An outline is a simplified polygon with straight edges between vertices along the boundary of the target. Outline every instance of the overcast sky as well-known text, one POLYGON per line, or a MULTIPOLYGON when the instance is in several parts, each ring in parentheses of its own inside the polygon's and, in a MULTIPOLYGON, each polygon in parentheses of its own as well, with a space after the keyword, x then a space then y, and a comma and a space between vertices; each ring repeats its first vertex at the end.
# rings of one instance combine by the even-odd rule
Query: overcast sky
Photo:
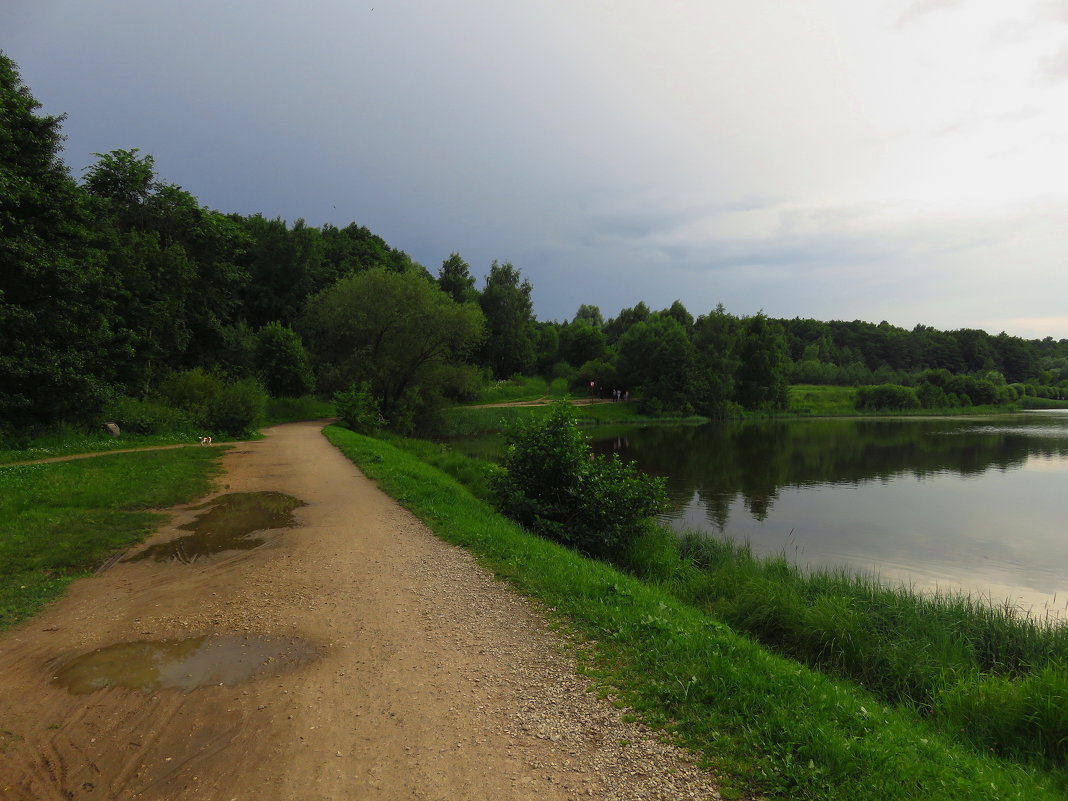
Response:
POLYGON ((480 281, 493 259, 512 261, 532 283, 539 319, 569 319, 581 303, 597 304, 608 317, 642 300, 659 309, 679 298, 695 316, 722 302, 731 313, 932 325, 945 329, 972 327, 1033 337, 1068 335, 1068 0, 300 0, 4 0, 0 6, 0 48, 18 63, 23 79, 48 113, 67 113, 65 157, 77 177, 97 152, 136 147, 154 156, 160 178, 188 189, 210 208, 323 224, 361 223, 435 272, 452 251, 460 252, 480 281))

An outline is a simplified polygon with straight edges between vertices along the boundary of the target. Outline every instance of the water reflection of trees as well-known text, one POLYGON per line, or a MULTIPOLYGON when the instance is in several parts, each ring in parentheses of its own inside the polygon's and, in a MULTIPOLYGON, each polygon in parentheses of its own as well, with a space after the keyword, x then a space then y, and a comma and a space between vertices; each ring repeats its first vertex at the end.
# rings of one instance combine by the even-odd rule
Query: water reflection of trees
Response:
POLYGON ((1068 439, 1028 435, 1026 428, 1002 429, 958 421, 823 420, 740 422, 690 427, 649 427, 595 442, 597 451, 619 451, 625 458, 636 460, 644 471, 666 476, 670 498, 679 507, 697 496, 714 526, 724 528, 732 501, 740 496, 750 514, 759 521, 766 517, 781 488, 831 484, 856 484, 908 475, 922 477, 943 473, 977 475, 992 469, 1005 470, 1022 465, 1030 456, 1068 456, 1068 439))

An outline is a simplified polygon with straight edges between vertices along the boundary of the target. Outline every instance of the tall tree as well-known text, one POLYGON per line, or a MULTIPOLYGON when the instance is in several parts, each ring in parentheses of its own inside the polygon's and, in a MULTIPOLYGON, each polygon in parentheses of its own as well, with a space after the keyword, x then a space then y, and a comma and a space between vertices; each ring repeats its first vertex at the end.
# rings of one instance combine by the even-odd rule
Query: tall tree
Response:
POLYGON ((595 305, 585 304, 581 304, 578 309, 572 321, 574 323, 584 322, 589 325, 598 329, 602 329, 605 324, 600 308, 595 305))
POLYGON ((762 312, 743 321, 739 339, 736 385, 737 400, 745 409, 752 410, 764 409, 771 410, 786 409, 788 400, 788 382, 787 375, 788 353, 781 326, 762 312))
POLYGON ((93 201, 100 246, 107 252, 109 281, 106 293, 114 302, 113 322, 129 354, 117 364, 122 382, 132 389, 143 392, 166 371, 175 367, 211 366, 226 349, 228 327, 234 323, 238 298, 247 276, 236 263, 246 240, 234 220, 200 205, 196 198, 179 187, 156 180, 151 155, 139 156, 135 149, 99 154, 97 162, 86 170, 85 186, 93 201))
POLYGON ((298 326, 317 361, 320 390, 336 391, 367 382, 385 417, 396 427, 409 430, 465 377, 464 367, 468 356, 484 337, 484 318, 475 303, 457 303, 427 278, 414 271, 397 273, 378 268, 347 277, 309 299, 298 326))
POLYGON ((278 322, 270 322, 256 333, 254 357, 258 375, 265 388, 275 397, 298 397, 312 391, 314 387, 314 379, 308 355, 298 334, 291 329, 278 322))
POLYGON ((459 303, 473 301, 477 299, 478 292, 475 288, 475 278, 471 275, 468 263, 462 259, 459 253, 454 252, 443 262, 438 274, 437 280, 439 288, 459 303))
POLYGON ((114 343, 108 321, 109 305, 102 292, 106 284, 99 255, 90 245, 90 218, 86 212, 84 192, 78 187, 60 158, 62 117, 37 115, 40 105, 22 82, 14 62, 0 52, 0 344, 0 420, 16 426, 60 418, 83 419, 99 407, 111 374, 111 354, 114 343))
POLYGON ((501 264, 494 260, 478 301, 485 317, 488 333, 482 352, 483 362, 491 368, 496 378, 507 378, 515 374, 530 374, 535 367, 537 352, 536 330, 532 302, 532 287, 529 281, 521 278, 521 272, 509 262, 501 264))
POLYGON ((614 344, 630 327, 649 318, 651 313, 649 308, 643 301, 630 308, 625 308, 620 311, 619 315, 606 323, 604 329, 610 344, 614 344))
POLYGON ((735 389, 734 377, 739 365, 737 352, 740 326, 737 318, 727 313, 721 303, 707 315, 702 315, 695 323, 694 345, 697 352, 699 380, 698 385, 698 397, 694 402, 695 409, 704 415, 715 416, 722 414, 734 399, 735 389))
POLYGON ((672 412, 689 415, 693 410, 693 402, 697 394, 697 353, 685 329, 673 316, 657 314, 647 321, 636 323, 618 341, 618 378, 623 383, 622 389, 640 390, 643 407, 655 413, 672 412))

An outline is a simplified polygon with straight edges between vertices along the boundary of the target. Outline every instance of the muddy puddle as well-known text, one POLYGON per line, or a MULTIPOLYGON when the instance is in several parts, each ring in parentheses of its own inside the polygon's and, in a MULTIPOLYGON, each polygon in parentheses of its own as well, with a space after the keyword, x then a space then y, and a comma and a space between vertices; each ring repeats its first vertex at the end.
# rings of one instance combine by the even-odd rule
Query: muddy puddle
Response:
POLYGON ((52 683, 65 687, 71 694, 80 695, 111 687, 149 692, 162 689, 191 690, 205 686, 232 685, 257 677, 275 674, 310 661, 316 657, 316 650, 302 640, 261 638, 233 635, 219 635, 177 640, 123 642, 79 656, 61 666, 52 676, 52 683))
POLYGON ((194 508, 207 510, 193 521, 177 527, 192 533, 150 547, 122 561, 130 562, 151 559, 158 562, 174 560, 187 563, 228 550, 249 550, 264 543, 265 538, 251 535, 274 529, 288 528, 297 524, 291 511, 305 505, 303 501, 288 495, 276 492, 249 492, 222 495, 194 508))

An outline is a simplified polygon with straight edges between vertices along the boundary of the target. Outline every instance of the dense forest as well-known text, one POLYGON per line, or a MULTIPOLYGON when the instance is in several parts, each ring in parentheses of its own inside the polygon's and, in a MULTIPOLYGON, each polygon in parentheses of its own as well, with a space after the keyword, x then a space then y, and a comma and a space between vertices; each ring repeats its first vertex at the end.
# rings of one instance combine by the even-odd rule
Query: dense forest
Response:
POLYGON ((888 324, 730 315, 722 306, 694 316, 680 300, 660 311, 639 303, 606 320, 597 305, 581 304, 571 321, 539 321, 533 312, 532 285, 511 262, 493 262, 480 288, 463 257, 453 252, 433 273, 356 222, 342 228, 224 213, 204 207, 191 192, 157 177, 152 156, 129 148, 103 153, 75 179, 61 158, 63 117, 43 115, 12 61, 0 53, 0 438, 61 422, 95 424, 112 418, 136 429, 162 425, 170 411, 203 412, 223 429, 237 407, 253 409, 258 398, 361 391, 392 426, 405 431, 428 426, 445 403, 474 397, 484 383, 520 374, 567 379, 576 394, 626 392, 651 413, 721 415, 785 408, 789 383, 863 386, 857 405, 875 408, 940 407, 1011 402, 1023 396, 1062 397, 1068 384, 1068 340, 1034 340, 970 329, 943 331, 923 325, 908 331, 888 324))

